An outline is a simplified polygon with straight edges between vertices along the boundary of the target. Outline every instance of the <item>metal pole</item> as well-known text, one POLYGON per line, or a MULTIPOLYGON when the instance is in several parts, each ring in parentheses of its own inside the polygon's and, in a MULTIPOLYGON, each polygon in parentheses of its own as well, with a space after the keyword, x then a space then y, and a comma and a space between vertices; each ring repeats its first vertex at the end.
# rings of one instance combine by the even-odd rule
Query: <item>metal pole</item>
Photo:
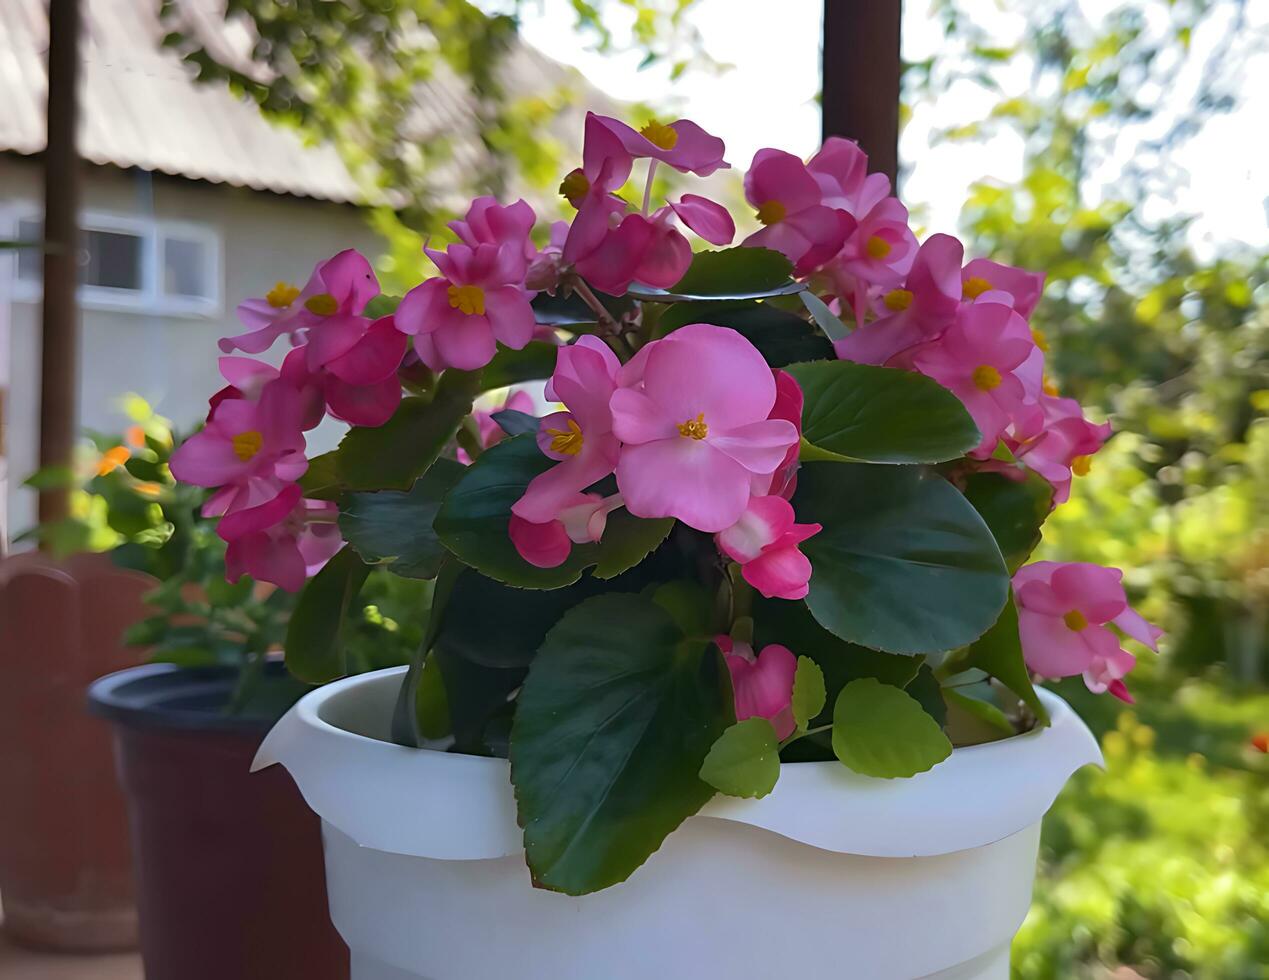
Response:
MULTIPOLYGON (((49 13, 47 144, 44 159, 44 236, 39 466, 70 466, 76 441, 78 376, 78 314, 77 293, 79 237, 80 162, 76 144, 78 105, 80 0, 50 0, 49 13)), ((60 520, 68 515, 68 490, 42 490, 39 501, 40 522, 60 520)))
POLYGON ((900 47, 901 0, 824 0, 822 67, 822 137, 839 136, 855 139, 869 156, 871 171, 886 173, 894 186, 898 169, 898 140, 901 66, 900 47))

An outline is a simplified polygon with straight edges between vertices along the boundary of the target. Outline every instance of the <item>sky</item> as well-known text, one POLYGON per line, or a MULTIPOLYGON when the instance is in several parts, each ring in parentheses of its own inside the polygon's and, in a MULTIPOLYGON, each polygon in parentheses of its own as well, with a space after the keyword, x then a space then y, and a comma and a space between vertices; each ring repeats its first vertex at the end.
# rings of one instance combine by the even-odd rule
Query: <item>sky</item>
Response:
MULTIPOLYGON (((819 85, 822 0, 778 0, 778 4, 748 0, 703 0, 688 14, 715 59, 734 67, 719 76, 694 71, 675 82, 664 67, 640 70, 638 54, 599 55, 574 34, 569 0, 530 0, 522 8, 523 36, 545 53, 580 70, 594 84, 621 100, 638 100, 673 106, 726 140, 729 161, 743 169, 760 146, 774 146, 806 156, 813 152, 819 141, 819 110, 815 100, 819 85)), ((1190 238, 1201 255, 1239 244, 1261 249, 1269 244, 1266 199, 1269 189, 1269 148, 1265 135, 1269 114, 1269 4, 1250 3, 1246 42, 1257 49, 1247 64, 1242 85, 1244 104, 1234 114, 1216 118, 1174 158, 1188 173, 1188 183, 1172 198, 1156 199, 1149 208, 1159 217, 1179 209, 1199 215, 1190 238)), ((970 84, 948 93, 941 104, 915 116, 904 129, 899 155, 909 167, 903 197, 923 203, 923 231, 953 231, 969 184, 977 180, 1017 181, 1022 172, 1023 146, 1016 136, 955 146, 935 139, 937 128, 969 121, 986 111, 997 98, 970 84)), ((930 56, 942 42, 941 31, 925 13, 929 0, 910 0, 905 5, 903 52, 910 61, 930 56)), ((1023 18, 1004 12, 995 0, 971 0, 996 37, 1006 41, 1023 28, 1023 18)), ((1139 133, 1125 132, 1093 182, 1110 183, 1134 151, 1139 133)), ((1192 40, 1197 54, 1214 44, 1230 26, 1216 21, 1192 40)), ((1030 82, 1029 65, 1010 67, 1004 82, 1013 92, 1024 93, 1030 82)), ((1116 5, 1103 0, 1083 0, 1086 14, 1096 17, 1116 5)), ((1197 80, 1178 72, 1173 91, 1181 91, 1197 80)), ((1143 93, 1167 101, 1170 92, 1143 93)))

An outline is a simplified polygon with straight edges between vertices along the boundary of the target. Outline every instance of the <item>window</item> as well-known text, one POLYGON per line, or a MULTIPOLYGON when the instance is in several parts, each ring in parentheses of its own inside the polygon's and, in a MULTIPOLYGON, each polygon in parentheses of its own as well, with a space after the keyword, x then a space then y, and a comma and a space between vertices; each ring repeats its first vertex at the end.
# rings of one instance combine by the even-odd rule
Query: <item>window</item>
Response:
MULTIPOLYGON (((220 311, 220 241, 213 231, 205 227, 103 215, 86 215, 81 243, 80 269, 81 299, 86 307, 109 308, 141 308, 157 314, 192 315, 214 315, 220 311)), ((38 248, 24 248, 17 253, 18 299, 37 301, 42 271, 42 254, 38 248)), ((43 223, 37 218, 20 218, 16 227, 16 237, 23 241, 40 241, 43 223)))

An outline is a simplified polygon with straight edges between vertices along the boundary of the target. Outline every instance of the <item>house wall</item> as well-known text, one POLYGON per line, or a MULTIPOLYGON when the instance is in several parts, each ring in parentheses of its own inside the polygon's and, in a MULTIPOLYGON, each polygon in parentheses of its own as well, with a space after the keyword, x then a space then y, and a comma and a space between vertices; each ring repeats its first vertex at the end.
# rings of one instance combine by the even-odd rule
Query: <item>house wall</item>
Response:
MULTIPOLYGON (((381 246, 356 208, 132 171, 93 167, 85 177, 84 211, 184 223, 217 232, 222 246, 218 308, 201 312, 163 313, 145 309, 106 309, 87 306, 82 310, 79 409, 80 424, 101 431, 120 431, 127 424, 116 403, 121 394, 137 392, 181 428, 187 428, 205 416, 207 397, 222 385, 217 372, 217 338, 242 331, 234 316, 234 305, 244 298, 263 295, 279 279, 302 285, 316 261, 351 246, 374 256, 381 246)), ((40 310, 38 292, 17 282, 14 254, 0 251, 0 385, 9 387, 4 415, 7 477, 0 526, 7 538, 33 525, 36 495, 20 486, 37 461, 40 310)), ((18 216, 38 216, 41 197, 39 166, 30 159, 0 156, 0 239, 13 238, 18 216)), ((320 429, 310 435, 310 447, 318 452, 331 447, 339 432, 320 429)))

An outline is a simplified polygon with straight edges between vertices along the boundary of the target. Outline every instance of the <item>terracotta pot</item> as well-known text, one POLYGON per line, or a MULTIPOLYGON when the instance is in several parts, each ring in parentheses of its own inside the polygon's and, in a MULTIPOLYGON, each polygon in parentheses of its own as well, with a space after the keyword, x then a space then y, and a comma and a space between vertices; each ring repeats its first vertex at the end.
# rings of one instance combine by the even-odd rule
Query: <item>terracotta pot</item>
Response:
POLYGON ((237 674, 231 668, 183 668, 156 663, 103 677, 88 692, 92 709, 114 722, 119 773, 128 801, 137 879, 142 954, 147 980, 339 980, 348 978, 348 952, 328 916, 319 822, 283 769, 251 775, 250 762, 274 717, 229 716, 223 713, 237 674))
POLYGON ((106 951, 135 947, 137 934, 125 806, 114 775, 108 725, 84 711, 84 692, 94 677, 139 662, 140 652, 123 644, 123 631, 148 614, 141 597, 157 584, 148 576, 116 567, 106 554, 85 554, 58 561, 37 553, 25 553, 0 560, 0 736, 0 891, 4 906, 4 931, 14 941, 25 945, 72 951, 106 951))

